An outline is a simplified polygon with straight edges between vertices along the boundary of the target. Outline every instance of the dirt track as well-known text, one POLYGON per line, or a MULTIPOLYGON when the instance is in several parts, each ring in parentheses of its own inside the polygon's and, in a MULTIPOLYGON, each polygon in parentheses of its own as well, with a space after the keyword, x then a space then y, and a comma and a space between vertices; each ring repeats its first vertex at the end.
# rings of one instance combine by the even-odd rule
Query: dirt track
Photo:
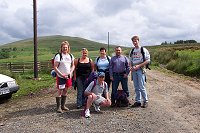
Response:
MULTIPOLYGON (((118 132, 141 133, 200 133, 200 83, 196 80, 191 80, 175 75, 163 73, 155 70, 148 71, 148 79, 147 86, 149 94, 149 107, 144 109, 145 108, 101 108, 103 113, 99 114, 95 113, 93 108, 91 110, 92 116, 90 119, 86 119, 80 116, 81 109, 76 109, 75 102, 75 91, 71 90, 67 104, 71 111, 60 114, 55 113, 55 99, 51 89, 37 95, 26 97, 18 101, 10 101, 0 105, 0 133, 23 133, 21 132, 30 133, 48 133, 85 132, 85 133, 92 132, 100 133, 101 132, 111 132, 115 133, 118 132)), ((130 89, 132 99, 134 96, 132 82, 129 82, 130 89)))

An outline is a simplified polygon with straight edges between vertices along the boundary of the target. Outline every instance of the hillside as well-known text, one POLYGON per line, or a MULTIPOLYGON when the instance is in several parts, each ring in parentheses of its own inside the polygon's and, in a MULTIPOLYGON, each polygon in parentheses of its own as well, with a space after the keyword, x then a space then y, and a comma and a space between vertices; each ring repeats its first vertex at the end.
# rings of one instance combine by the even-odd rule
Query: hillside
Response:
MULTIPOLYGON (((93 41, 77 37, 62 36, 58 35, 56 36, 52 36, 38 37, 38 60, 40 61, 44 61, 48 60, 59 50, 61 42, 66 40, 69 41, 71 47, 71 51, 74 55, 75 56, 80 56, 80 52, 81 48, 87 48, 89 51, 90 56, 93 56, 94 54, 98 54, 98 51, 100 47, 108 47, 107 44, 100 43, 93 41)), ((0 49, 6 49, 9 54, 10 58, 8 59, 1 59, 0 62, 8 62, 8 61, 12 62, 33 61, 33 49, 34 51, 33 39, 25 39, 27 40, 23 40, 0 46, 0 49)), ((110 50, 112 50, 114 46, 112 45, 110 45, 110 50)))
POLYGON ((200 44, 185 44, 179 45, 176 44, 172 45, 168 45, 152 46, 147 48, 149 49, 151 56, 151 61, 152 61, 154 65, 159 66, 165 67, 166 68, 177 73, 182 74, 189 76, 196 77, 200 78, 200 44))

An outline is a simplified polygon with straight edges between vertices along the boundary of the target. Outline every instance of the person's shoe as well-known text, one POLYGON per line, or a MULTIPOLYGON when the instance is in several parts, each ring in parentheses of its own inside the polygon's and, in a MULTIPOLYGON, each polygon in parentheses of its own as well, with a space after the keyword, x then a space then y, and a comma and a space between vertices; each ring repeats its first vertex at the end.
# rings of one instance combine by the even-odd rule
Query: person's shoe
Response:
POLYGON ((75 108, 79 109, 83 107, 82 106, 78 106, 75 108))
POLYGON ((111 107, 116 107, 116 103, 113 103, 112 102, 111 107))
POLYGON ((93 105, 95 109, 96 112, 100 112, 100 106, 97 105, 93 103, 93 105))
POLYGON ((148 102, 143 102, 143 105, 141 107, 143 108, 147 108, 148 106, 148 102))
POLYGON ((136 102, 131 106, 132 108, 139 107, 141 106, 141 103, 137 102, 136 102))
POLYGON ((87 109, 85 111, 85 117, 88 118, 90 117, 90 111, 91 110, 87 109))

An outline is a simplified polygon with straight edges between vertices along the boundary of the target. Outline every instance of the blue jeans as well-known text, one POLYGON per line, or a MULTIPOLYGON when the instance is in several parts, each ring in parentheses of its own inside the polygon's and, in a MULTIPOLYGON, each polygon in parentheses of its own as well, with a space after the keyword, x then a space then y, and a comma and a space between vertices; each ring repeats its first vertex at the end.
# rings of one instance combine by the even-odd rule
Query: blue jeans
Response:
POLYGON ((84 90, 84 85, 85 79, 80 76, 79 77, 78 76, 76 80, 77 82, 77 108, 79 105, 79 107, 83 106, 85 101, 84 90))
POLYGON ((111 98, 111 102, 114 103, 116 102, 117 96, 117 92, 120 81, 122 86, 123 91, 127 94, 127 97, 129 97, 128 82, 128 78, 124 78, 124 75, 123 74, 119 74, 113 73, 112 89, 111 98))
POLYGON ((148 102, 148 98, 147 93, 145 86, 145 74, 142 69, 138 69, 140 70, 134 71, 132 73, 132 77, 135 90, 135 96, 136 94, 135 98, 135 102, 141 103, 141 99, 143 98, 143 102, 148 102))

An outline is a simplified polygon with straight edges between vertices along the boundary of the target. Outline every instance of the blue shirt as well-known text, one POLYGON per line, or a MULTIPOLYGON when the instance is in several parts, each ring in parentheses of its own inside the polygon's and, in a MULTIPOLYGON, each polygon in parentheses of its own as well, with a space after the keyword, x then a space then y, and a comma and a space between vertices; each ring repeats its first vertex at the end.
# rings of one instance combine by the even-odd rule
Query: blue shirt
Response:
POLYGON ((119 55, 121 56, 114 56, 112 57, 110 62, 109 71, 110 75, 113 75, 113 73, 124 73, 128 75, 130 71, 129 61, 127 57, 123 55, 119 55))
MULTIPOLYGON (((97 63, 98 56, 95 61, 96 66, 97 64, 98 69, 104 70, 109 69, 109 62, 107 58, 108 57, 103 58, 99 57, 99 59, 97 63)), ((112 59, 110 58, 112 57, 108 56, 109 59, 112 59)))

